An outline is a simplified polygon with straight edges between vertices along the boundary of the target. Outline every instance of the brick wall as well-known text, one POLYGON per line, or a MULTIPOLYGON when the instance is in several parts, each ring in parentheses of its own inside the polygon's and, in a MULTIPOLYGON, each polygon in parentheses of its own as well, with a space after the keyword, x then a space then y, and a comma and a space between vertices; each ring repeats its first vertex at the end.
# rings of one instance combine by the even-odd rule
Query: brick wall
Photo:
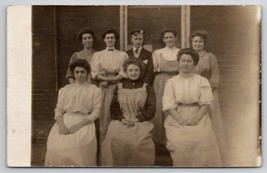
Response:
MULTIPOLYGON (((145 38, 145 44, 153 45, 152 46, 152 50, 155 50, 163 47, 164 45, 160 34, 162 29, 165 28, 171 28, 176 29, 177 33, 177 42, 176 46, 181 48, 180 38, 182 37, 180 36, 181 30, 181 6, 129 6, 128 9, 128 30, 129 32, 134 29, 143 29, 146 31, 145 38)), ((130 40, 128 40, 128 44, 131 44, 130 40)))
POLYGON ((53 116, 53 111, 55 107, 56 99, 55 95, 57 94, 56 86, 55 49, 55 45, 54 38, 55 40, 54 25, 54 7, 39 7, 37 8, 33 8, 32 13, 32 20, 33 42, 33 58, 32 63, 33 73, 32 96, 33 102, 32 107, 33 121, 44 121, 51 120, 53 116))
POLYGON ((257 19, 256 7, 250 6, 243 7, 229 6, 215 6, 211 7, 197 6, 193 6, 191 9, 191 31, 198 29, 204 29, 208 32, 209 36, 208 42, 206 46, 206 50, 211 52, 216 55, 217 58, 221 76, 220 85, 218 93, 227 134, 228 141, 232 151, 235 164, 255 164, 255 160, 251 160, 256 151, 255 145, 257 145, 257 138, 259 131, 259 108, 258 104, 259 98, 259 85, 257 84, 259 76, 259 58, 260 26, 256 19, 257 19))

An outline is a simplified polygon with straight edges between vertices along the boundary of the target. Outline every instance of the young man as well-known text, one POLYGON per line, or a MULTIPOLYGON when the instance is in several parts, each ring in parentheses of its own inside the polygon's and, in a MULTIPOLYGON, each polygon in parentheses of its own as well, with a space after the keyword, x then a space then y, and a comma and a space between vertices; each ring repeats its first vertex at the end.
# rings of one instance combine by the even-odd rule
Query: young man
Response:
POLYGON ((130 39, 133 45, 133 47, 125 53, 127 53, 130 59, 131 58, 138 58, 143 61, 143 63, 145 67, 144 79, 144 83, 146 83, 150 85, 152 85, 154 79, 153 64, 152 57, 152 53, 149 51, 143 48, 144 36, 145 33, 144 30, 134 30, 130 32, 131 37, 130 39))

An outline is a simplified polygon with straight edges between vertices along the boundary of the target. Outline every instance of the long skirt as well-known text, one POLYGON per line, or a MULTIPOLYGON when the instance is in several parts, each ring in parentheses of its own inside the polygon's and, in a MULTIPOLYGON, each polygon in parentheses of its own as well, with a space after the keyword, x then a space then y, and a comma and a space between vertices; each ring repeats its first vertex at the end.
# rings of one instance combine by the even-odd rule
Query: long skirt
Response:
POLYGON ((213 128, 216 136, 221 154, 222 158, 222 160, 226 165, 227 159, 227 139, 225 134, 225 130, 222 117, 219 101, 217 91, 213 91, 214 99, 210 107, 211 107, 210 112, 210 116, 213 128))
MULTIPOLYGON (((85 126, 80 129, 76 133, 72 134, 63 135, 59 134, 59 129, 57 124, 55 123, 50 132, 48 137, 47 146, 47 151, 45 161, 45 166, 80 166, 78 167, 87 166, 96 166, 96 158, 97 144, 95 132, 95 124, 93 123, 85 126)), ((73 125, 78 123, 82 121, 84 117, 81 115, 74 114, 70 114, 66 113, 63 118, 65 124, 69 129, 73 125)))
POLYGON ((154 118, 153 117, 152 121, 154 125, 154 128, 152 132, 153 134, 153 139, 156 143, 166 145, 166 135, 164 127, 164 123, 166 116, 162 110, 162 99, 164 92, 165 85, 168 79, 169 79, 174 76, 175 76, 175 74, 163 73, 159 73, 156 77, 153 83, 153 88, 155 92, 156 100, 156 110, 154 118))
POLYGON ((154 144, 152 140, 152 136, 151 132, 153 128, 153 124, 148 121, 144 122, 136 123, 134 127, 128 127, 124 125, 118 120, 112 120, 109 126, 107 134, 105 139, 102 145, 102 148, 104 155, 102 155, 102 166, 153 166, 155 157, 155 149, 154 144))
MULTIPOLYGON (((217 142, 212 126, 210 119, 208 114, 202 118, 198 124, 194 126, 180 125, 173 117, 169 115, 166 119, 165 124, 166 133, 167 137, 167 148, 170 152, 173 163, 174 166, 183 167, 216 167, 221 166, 221 159, 219 150, 217 142)), ((188 119, 195 115, 199 108, 197 107, 193 107, 187 106, 189 107, 181 107, 181 112, 187 112, 187 116, 185 113, 185 117, 188 117, 188 119)))
POLYGON ((101 88, 102 90, 102 107, 99 118, 99 124, 100 142, 100 146, 103 141, 104 141, 107 131, 109 124, 111 120, 110 109, 111 102, 113 97, 113 92, 117 84, 112 84, 114 85, 110 85, 106 88, 101 88))

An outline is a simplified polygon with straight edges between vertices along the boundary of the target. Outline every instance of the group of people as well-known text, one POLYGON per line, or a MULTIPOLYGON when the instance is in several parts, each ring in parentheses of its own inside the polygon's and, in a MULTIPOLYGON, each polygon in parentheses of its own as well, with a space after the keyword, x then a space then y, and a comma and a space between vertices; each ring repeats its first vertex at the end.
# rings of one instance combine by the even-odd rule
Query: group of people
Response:
POLYGON ((70 61, 66 77, 71 83, 60 89, 54 117, 56 121, 49 134, 47 142, 47 151, 44 166, 154 166, 156 152, 155 145, 161 145, 166 146, 172 158, 173 166, 221 166, 226 147, 223 125, 217 92, 219 84, 219 71, 216 58, 212 53, 206 52, 204 48, 207 41, 207 33, 203 31, 196 31, 190 37, 191 48, 178 49, 175 45, 177 38, 177 32, 172 29, 166 29, 161 32, 162 41, 166 44, 164 48, 150 52, 143 47, 145 30, 135 30, 130 33, 130 37, 133 47, 126 52, 117 50, 114 46, 119 37, 115 29, 107 29, 102 36, 107 48, 98 52, 93 49, 93 44, 95 40, 95 33, 90 29, 84 29, 80 32, 79 37, 84 49, 73 54, 70 61), (97 119, 99 124, 96 129, 95 123, 97 119), (96 151, 100 150, 99 159, 96 151))

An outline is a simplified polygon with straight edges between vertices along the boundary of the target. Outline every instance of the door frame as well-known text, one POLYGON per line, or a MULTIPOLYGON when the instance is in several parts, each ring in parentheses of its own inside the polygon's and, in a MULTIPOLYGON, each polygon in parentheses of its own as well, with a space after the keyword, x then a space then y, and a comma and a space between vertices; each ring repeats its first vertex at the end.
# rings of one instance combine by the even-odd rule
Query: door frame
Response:
MULTIPOLYGON (((190 35, 190 6, 188 5, 182 5, 181 8, 181 39, 181 48, 191 47, 190 46, 189 39, 188 39, 190 35)), ((128 36, 127 38, 128 32, 128 6, 120 6, 120 50, 125 51, 127 50, 128 42, 128 36)))

